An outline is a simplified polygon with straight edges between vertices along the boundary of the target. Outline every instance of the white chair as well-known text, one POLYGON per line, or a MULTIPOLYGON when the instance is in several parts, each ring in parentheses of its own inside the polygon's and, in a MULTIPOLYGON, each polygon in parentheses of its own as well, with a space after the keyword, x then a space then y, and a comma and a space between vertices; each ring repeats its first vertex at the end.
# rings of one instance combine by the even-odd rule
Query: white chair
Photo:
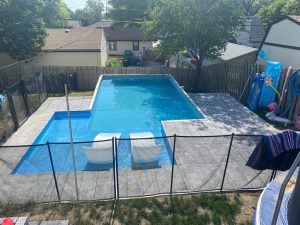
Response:
POLYGON ((113 157, 112 150, 113 152, 112 145, 112 141, 104 141, 105 140, 111 140, 113 137, 120 138, 121 134, 122 133, 99 133, 94 139, 94 143, 93 141, 92 147, 88 147, 84 146, 83 150, 88 160, 88 162, 95 164, 108 164, 113 163, 113 157), (96 142, 98 141, 103 141, 105 142, 96 142))
POLYGON ((140 169, 152 167, 159 167, 159 161, 160 149, 165 145, 163 144, 157 144, 154 139, 135 139, 138 138, 152 138, 154 137, 152 133, 150 132, 145 132, 143 133, 132 133, 130 134, 130 138, 135 140, 131 140, 131 152, 133 163, 133 168, 136 169, 140 169))

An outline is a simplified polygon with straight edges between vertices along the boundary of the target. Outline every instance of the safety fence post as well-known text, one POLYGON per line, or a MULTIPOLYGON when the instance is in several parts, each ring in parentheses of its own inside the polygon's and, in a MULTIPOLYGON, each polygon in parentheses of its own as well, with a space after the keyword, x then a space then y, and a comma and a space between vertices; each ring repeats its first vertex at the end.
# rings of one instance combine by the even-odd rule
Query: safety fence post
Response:
POLYGON ((170 195, 172 195, 173 188, 173 184, 174 170, 175 159, 176 143, 176 134, 174 134, 173 147, 173 151, 172 166, 171 181, 170 191, 170 195))
POLYGON ((226 162, 223 175, 221 186, 220 191, 223 192, 223 188, 226 174, 227 169, 230 155, 232 146, 233 139, 234 137, 234 133, 232 133, 229 147, 227 156, 226 161, 226 162))
POLYGON ((8 89, 7 92, 7 98, 9 105, 9 106, 13 120, 15 128, 15 131, 18 130, 19 126, 19 123, 15 109, 12 97, 10 92, 9 91, 8 89))
POLYGON ((26 92, 26 90, 23 78, 20 78, 20 80, 21 90, 24 102, 26 112, 27 116, 30 116, 31 114, 28 102, 28 98, 26 92))
POLYGON ((114 153, 115 149, 115 137, 112 137, 112 148, 113 164, 113 173, 114 189, 114 199, 116 199, 117 198, 116 193, 116 166, 115 155, 115 151, 114 153))
POLYGON ((118 138, 115 138, 115 146, 114 144, 115 148, 115 152, 116 158, 115 157, 116 168, 116 180, 115 178, 116 182, 116 188, 117 186, 116 191, 117 191, 116 196, 117 200, 119 197, 119 182, 118 167, 118 148, 117 141, 118 143, 118 138))
POLYGON ((61 200, 59 191, 58 187, 57 180, 54 167, 53 163, 52 154, 50 149, 50 145, 48 141, 47 144, 47 146, 50 160, 52 171, 54 179, 56 190, 59 202, 61 200))

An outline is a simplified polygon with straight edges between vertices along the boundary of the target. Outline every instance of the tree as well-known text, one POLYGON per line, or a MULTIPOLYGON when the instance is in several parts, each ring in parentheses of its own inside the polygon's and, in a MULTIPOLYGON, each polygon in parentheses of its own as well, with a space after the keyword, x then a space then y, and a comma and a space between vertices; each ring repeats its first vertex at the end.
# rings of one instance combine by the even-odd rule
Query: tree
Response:
POLYGON ((243 27, 243 19, 241 10, 237 6, 237 1, 233 0, 192 0, 188 1, 182 0, 161 0, 159 4, 150 11, 149 16, 149 21, 143 25, 147 35, 155 34, 160 40, 160 50, 166 54, 164 55, 173 54, 186 49, 193 55, 197 62, 198 75, 201 76, 203 60, 207 58, 214 58, 221 55, 222 51, 226 46, 227 42, 232 39, 236 32, 243 27))
POLYGON ((299 15, 300 13, 300 1, 298 0, 274 0, 266 3, 262 6, 258 13, 263 25, 268 28, 272 23, 279 21, 283 18, 288 15, 299 15))
POLYGON ((102 19, 103 3, 100 1, 102 0, 88 0, 83 10, 76 10, 75 13, 74 17, 78 20, 82 22, 80 23, 84 26, 87 26, 101 21, 102 19))
POLYGON ((12 58, 18 60, 22 60, 29 57, 35 56, 39 52, 40 52, 45 43, 46 32, 43 20, 40 16, 42 9, 42 2, 38 0, 2 0, 0 4, 0 51, 8 53, 12 58))
POLYGON ((133 0, 109 0, 109 4, 111 7, 107 15, 110 19, 117 21, 131 21, 129 22, 123 22, 115 23, 121 26, 135 26, 139 25, 131 22, 140 22, 144 21, 147 17, 147 13, 149 8, 153 7, 158 1, 159 0, 139 0, 141 1, 133 0))
POLYGON ((242 7, 243 11, 246 16, 254 16, 258 11, 260 4, 259 5, 260 1, 258 0, 240 0, 240 3, 242 7))
POLYGON ((68 26, 68 21, 70 17, 70 13, 69 10, 66 5, 62 0, 45 0, 43 5, 43 9, 41 15, 41 16, 44 20, 45 23, 48 28, 59 28, 68 26))

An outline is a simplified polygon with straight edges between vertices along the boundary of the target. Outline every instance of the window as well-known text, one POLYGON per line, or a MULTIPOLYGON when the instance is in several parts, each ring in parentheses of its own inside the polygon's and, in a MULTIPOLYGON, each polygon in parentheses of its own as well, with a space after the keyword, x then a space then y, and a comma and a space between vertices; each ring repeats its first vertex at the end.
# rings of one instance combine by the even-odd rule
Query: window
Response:
POLYGON ((133 51, 139 51, 139 42, 137 41, 133 41, 133 51))
POLYGON ((110 41, 109 44, 109 51, 117 51, 117 42, 115 41, 110 41))

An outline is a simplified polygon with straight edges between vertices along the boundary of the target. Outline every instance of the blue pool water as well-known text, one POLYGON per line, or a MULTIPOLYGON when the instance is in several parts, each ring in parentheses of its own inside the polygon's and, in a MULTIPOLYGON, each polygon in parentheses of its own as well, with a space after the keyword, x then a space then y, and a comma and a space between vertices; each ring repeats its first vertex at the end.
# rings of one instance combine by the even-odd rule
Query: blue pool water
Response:
MULTIPOLYGON (((166 120, 199 119, 204 118, 200 112, 185 95, 172 77, 167 75, 157 76, 115 76, 103 76, 95 99, 91 111, 75 112, 71 112, 71 116, 73 136, 74 142, 83 142, 92 141, 98 133, 121 133, 123 138, 129 138, 129 133, 146 132, 152 132, 154 136, 164 136, 161 121, 166 120)), ((71 155, 71 145, 64 143, 70 141, 67 116, 67 112, 57 112, 48 123, 36 140, 34 144, 43 144, 50 142, 50 147, 56 171, 68 171, 72 170, 71 155)), ((47 145, 43 145, 30 148, 14 171, 15 174, 24 174, 47 172, 51 171, 49 156, 47 145)), ((130 141, 119 141, 118 152, 118 160, 120 168, 131 168, 132 164, 130 152, 130 141)), ((90 165, 87 160, 82 149, 83 146, 91 146, 93 143, 76 143, 75 148, 76 166, 78 170, 93 170, 96 165, 90 165)), ((166 140, 161 139, 157 139, 156 142, 165 142, 166 147, 162 147, 159 162, 161 166, 171 164, 170 150, 166 140)))

